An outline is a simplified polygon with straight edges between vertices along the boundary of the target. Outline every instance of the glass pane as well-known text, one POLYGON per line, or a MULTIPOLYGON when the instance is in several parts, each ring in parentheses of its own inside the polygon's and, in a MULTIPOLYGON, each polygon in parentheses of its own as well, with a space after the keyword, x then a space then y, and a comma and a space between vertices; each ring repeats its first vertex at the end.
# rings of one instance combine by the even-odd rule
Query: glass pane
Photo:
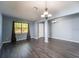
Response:
POLYGON ((21 33, 21 23, 15 23, 15 33, 21 33))
POLYGON ((28 24, 26 23, 22 23, 22 33, 27 33, 28 31, 28 24))

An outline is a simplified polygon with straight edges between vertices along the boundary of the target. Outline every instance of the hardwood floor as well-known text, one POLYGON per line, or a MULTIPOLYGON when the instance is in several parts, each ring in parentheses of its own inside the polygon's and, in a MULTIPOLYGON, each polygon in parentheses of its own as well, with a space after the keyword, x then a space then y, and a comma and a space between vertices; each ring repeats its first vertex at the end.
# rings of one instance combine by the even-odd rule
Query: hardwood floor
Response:
POLYGON ((79 56, 79 44, 77 43, 70 42, 62 40, 53 39, 49 39, 49 43, 45 43, 43 38, 37 40, 33 39, 30 41, 21 41, 14 43, 9 43, 3 44, 3 45, 0 52, 0 57, 3 58, 78 58, 79 56))

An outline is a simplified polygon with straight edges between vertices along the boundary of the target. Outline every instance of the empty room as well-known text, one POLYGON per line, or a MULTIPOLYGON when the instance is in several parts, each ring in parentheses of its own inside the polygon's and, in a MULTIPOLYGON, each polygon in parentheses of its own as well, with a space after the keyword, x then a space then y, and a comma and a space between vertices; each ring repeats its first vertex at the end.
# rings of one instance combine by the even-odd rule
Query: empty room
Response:
POLYGON ((79 58, 79 1, 50 1, 46 0, 42 1, 41 0, 39 1, 0 1, 0 58, 79 58))

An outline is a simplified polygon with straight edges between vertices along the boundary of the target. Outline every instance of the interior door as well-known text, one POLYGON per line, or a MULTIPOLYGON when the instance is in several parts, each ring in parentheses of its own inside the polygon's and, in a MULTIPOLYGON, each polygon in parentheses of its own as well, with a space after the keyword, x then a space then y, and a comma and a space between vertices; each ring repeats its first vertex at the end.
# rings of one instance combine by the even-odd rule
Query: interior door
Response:
POLYGON ((39 23, 39 38, 44 37, 44 23, 39 23))

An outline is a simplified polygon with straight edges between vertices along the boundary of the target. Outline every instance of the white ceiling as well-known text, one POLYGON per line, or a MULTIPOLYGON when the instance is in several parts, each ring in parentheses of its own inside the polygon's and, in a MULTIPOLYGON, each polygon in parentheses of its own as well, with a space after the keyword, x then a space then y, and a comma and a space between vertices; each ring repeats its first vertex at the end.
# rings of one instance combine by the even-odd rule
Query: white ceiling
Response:
MULTIPOLYGON (((2 2, 1 0, 0 5, 0 12, 4 14, 10 15, 16 17, 22 18, 28 20, 34 21, 37 20, 41 20, 42 19, 40 15, 43 14, 45 6, 45 1, 22 1, 24 2, 20 1, 12 1, 14 2, 10 1, 12 2, 9 1, 5 2, 7 1, 2 2), (36 9, 37 6, 38 9, 36 9)), ((52 17, 60 16, 72 13, 76 13, 79 12, 79 2, 75 1, 77 2, 73 1, 47 1, 47 6, 50 14, 51 13, 53 16, 52 17)))

